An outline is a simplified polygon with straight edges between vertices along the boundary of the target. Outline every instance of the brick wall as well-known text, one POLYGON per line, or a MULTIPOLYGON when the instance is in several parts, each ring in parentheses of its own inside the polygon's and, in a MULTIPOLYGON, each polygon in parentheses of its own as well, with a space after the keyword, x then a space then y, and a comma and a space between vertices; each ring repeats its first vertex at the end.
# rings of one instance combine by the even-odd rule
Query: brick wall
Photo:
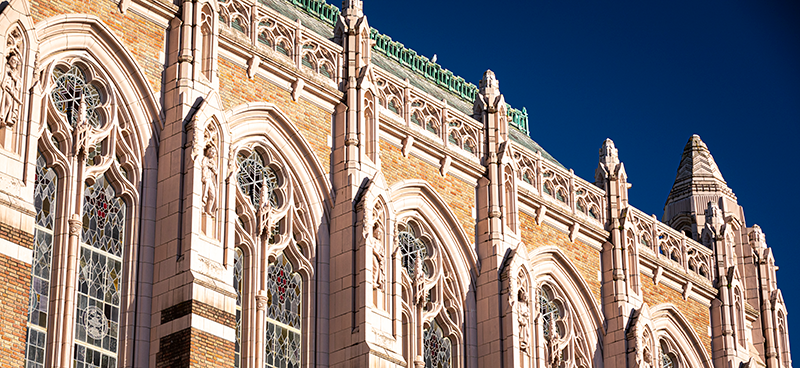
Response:
POLYGON ((26 327, 29 301, 29 291, 31 280, 31 265, 0 254, 0 300, 3 300, 0 304, 0 367, 16 367, 21 365, 25 356, 26 327))
POLYGON ((331 149, 328 145, 328 138, 331 133, 332 114, 315 105, 301 98, 297 102, 293 101, 289 92, 258 76, 252 79, 248 79, 245 68, 221 57, 218 62, 220 84, 219 91, 223 106, 226 110, 248 102, 257 102, 261 101, 275 104, 290 120, 298 129, 309 144, 326 172, 330 172, 330 159, 331 149))
POLYGON ((677 291, 662 284, 655 285, 652 278, 644 275, 640 273, 640 277, 642 288, 643 300, 651 307, 664 303, 668 303, 674 305, 685 317, 696 332, 703 344, 710 358, 711 354, 711 339, 708 335, 708 328, 710 325, 710 311, 709 307, 691 299, 684 300, 681 292, 677 291))
POLYGON ((164 324, 187 315, 192 314, 197 315, 221 324, 227 327, 235 328, 235 315, 224 311, 202 302, 195 300, 188 300, 161 310, 161 324, 164 324))
POLYGON ((188 367, 209 368, 234 367, 235 343, 193 328, 188 328, 163 337, 159 341, 159 351, 156 355, 156 367, 188 367))
POLYGON ((132 55, 146 77, 156 95, 161 91, 161 76, 163 69, 163 61, 159 61, 159 55, 165 50, 165 29, 158 25, 130 11, 125 14, 119 13, 118 1, 100 0, 93 0, 89 2, 82 0, 61 0, 57 2, 45 0, 30 0, 31 11, 34 22, 38 23, 42 20, 56 15, 69 13, 90 14, 99 17, 112 31, 132 55))
POLYGON ((13 227, 9 225, 4 223, 0 223, 0 238, 8 241, 22 246, 29 249, 33 249, 33 234, 29 233, 13 227))
POLYGON ((546 224, 537 225, 533 217, 523 212, 519 213, 521 235, 522 240, 530 251, 542 246, 549 245, 555 245, 564 252, 572 264, 578 271, 588 286, 591 292, 594 296, 599 306, 601 302, 601 284, 598 280, 598 273, 600 269, 600 252, 590 246, 579 241, 574 243, 570 242, 568 235, 546 224))
POLYGON ((400 149, 381 139, 380 144, 380 157, 383 173, 389 185, 408 179, 421 179, 427 181, 443 199, 456 216, 471 241, 475 242, 475 220, 472 214, 472 210, 476 203, 474 186, 450 175, 442 177, 439 172, 439 166, 435 167, 411 155, 407 158, 402 155, 400 149))

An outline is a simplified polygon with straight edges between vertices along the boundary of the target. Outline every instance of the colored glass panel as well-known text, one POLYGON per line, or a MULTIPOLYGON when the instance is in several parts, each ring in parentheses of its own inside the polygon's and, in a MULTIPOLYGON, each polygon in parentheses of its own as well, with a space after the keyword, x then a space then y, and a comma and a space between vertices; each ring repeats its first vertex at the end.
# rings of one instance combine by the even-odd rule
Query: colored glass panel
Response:
POLYGON ((300 366, 301 330, 301 320, 300 309, 302 297, 302 281, 300 276, 297 272, 293 272, 292 266, 283 254, 279 254, 275 262, 269 264, 268 273, 268 286, 267 295, 268 299, 265 362, 266 368, 279 367, 295 368, 300 366))
POLYGON ((434 319, 431 323, 430 328, 426 329, 423 334, 424 356, 425 368, 440 368, 451 367, 452 346, 449 338, 443 336, 442 330, 434 319))
POLYGON ((77 286, 77 306, 75 325, 75 339, 74 364, 75 368, 98 367, 116 367, 120 315, 122 266, 123 241, 126 207, 121 199, 117 198, 114 189, 110 186, 105 177, 98 177, 95 184, 85 189, 82 216, 83 224, 79 254, 79 270, 77 286))
POLYGON ((34 242, 32 265, 31 285, 29 294, 28 327, 26 350, 26 367, 35 368, 42 368, 44 365, 45 345, 47 337, 47 330, 49 302, 50 280, 52 265, 53 231, 56 199, 57 179, 55 172, 46 167, 46 162, 43 156, 39 154, 36 161, 36 173, 34 183, 34 205, 35 211, 34 242))

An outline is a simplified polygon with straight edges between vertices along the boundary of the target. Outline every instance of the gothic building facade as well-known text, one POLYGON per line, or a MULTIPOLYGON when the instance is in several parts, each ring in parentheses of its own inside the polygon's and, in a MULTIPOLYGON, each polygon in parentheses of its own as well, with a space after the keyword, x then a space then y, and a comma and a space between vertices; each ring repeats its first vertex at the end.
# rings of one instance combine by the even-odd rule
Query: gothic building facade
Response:
POLYGON ((777 285, 775 260, 758 225, 746 226, 743 211, 700 137, 692 136, 685 147, 662 220, 645 214, 628 203, 627 172, 611 139, 602 143, 595 177, 589 182, 574 175, 530 138, 527 113, 506 104, 494 73, 486 71, 477 87, 368 26, 361 0, 346 0, 340 9, 321 0, 8 0, 0 4, 0 84, 0 219, 0 365, 35 367, 654 367, 791 367, 786 309, 777 285))

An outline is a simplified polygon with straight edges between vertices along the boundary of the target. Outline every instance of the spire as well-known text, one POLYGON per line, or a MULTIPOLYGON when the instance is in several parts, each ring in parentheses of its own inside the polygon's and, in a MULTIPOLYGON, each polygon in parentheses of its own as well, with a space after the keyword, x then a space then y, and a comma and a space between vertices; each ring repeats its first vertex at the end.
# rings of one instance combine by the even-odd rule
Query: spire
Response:
POLYGON ((682 156, 677 172, 676 178, 669 196, 667 200, 667 205, 671 202, 679 200, 691 195, 700 193, 717 194, 727 195, 735 200, 733 192, 728 188, 727 184, 717 166, 714 159, 706 145, 696 133, 689 140, 684 148, 682 156))
POLYGON ((709 202, 719 203, 720 208, 726 211, 733 211, 737 208, 736 197, 728 186, 706 144, 696 134, 691 136, 684 148, 680 163, 678 167, 675 181, 667 199, 662 220, 674 228, 696 239, 699 231, 703 226, 706 208, 709 202))
POLYGON ((682 158, 678 170, 676 180, 676 184, 684 180, 691 179, 698 180, 696 179, 713 180, 725 185, 725 181, 718 168, 713 157, 705 144, 698 135, 694 134, 689 140, 684 148, 682 158))

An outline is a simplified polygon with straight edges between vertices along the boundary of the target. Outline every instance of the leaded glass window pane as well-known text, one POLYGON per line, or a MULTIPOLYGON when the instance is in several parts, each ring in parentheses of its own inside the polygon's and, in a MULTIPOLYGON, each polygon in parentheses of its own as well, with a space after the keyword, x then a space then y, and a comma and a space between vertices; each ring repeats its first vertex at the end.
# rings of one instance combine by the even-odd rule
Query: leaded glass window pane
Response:
POLYGON ((267 295, 268 299, 265 362, 266 368, 279 367, 295 368, 300 366, 301 332, 301 320, 300 309, 302 297, 302 281, 300 276, 297 272, 293 272, 292 266, 282 253, 268 267, 268 286, 267 295))
POLYGON ((427 256, 427 249, 424 243, 417 238, 413 230, 409 229, 409 231, 400 231, 398 235, 398 239, 401 255, 401 263, 410 276, 414 277, 416 264, 418 262, 422 262, 423 273, 427 275, 427 267, 424 263, 424 260, 427 256))
POLYGON ((31 285, 29 294, 28 327, 26 350, 26 367, 37 368, 43 368, 47 334, 50 282, 52 265, 53 229, 56 199, 57 179, 54 171, 46 167, 46 162, 43 156, 39 154, 36 161, 36 172, 34 184, 34 195, 35 219, 31 285))
POLYGON ((263 160, 257 152, 254 151, 248 155, 239 155, 238 160, 239 166, 239 170, 237 174, 237 179, 240 189, 246 197, 250 200, 254 207, 258 207, 260 201, 262 189, 266 186, 269 193, 270 203, 273 207, 277 207, 277 196, 273 191, 278 185, 276 173, 270 168, 264 166, 263 160))
POLYGON ((241 367, 241 345, 242 323, 242 304, 243 282, 243 255, 241 250, 237 248, 235 251, 234 259, 233 278, 233 285, 237 292, 236 311, 236 331, 235 354, 235 358, 234 363, 236 368, 241 367))
POLYGON ((75 326, 75 346, 74 359, 75 367, 116 367, 121 298, 122 244, 124 233, 126 206, 117 196, 105 177, 98 177, 95 184, 85 189, 83 208, 83 224, 79 257, 79 270, 77 286, 77 306, 75 326))
POLYGON ((560 318, 560 313, 558 308, 543 289, 539 289, 538 296, 538 302, 540 313, 542 317, 542 325, 544 337, 548 340, 550 337, 550 330, 552 323, 560 318))
POLYGON ((79 104, 82 95, 86 105, 87 117, 91 125, 95 127, 100 126, 100 119, 96 109, 101 104, 101 99, 100 94, 97 88, 88 83, 84 73, 78 66, 73 65, 65 71, 60 68, 56 68, 53 73, 53 81, 55 85, 51 94, 52 101, 58 111, 66 114, 67 119, 71 126, 75 126, 78 118, 79 104))
POLYGON ((430 328, 426 329, 423 334, 424 356, 425 368, 440 368, 451 367, 451 343, 449 338, 443 336, 442 330, 434 319, 431 323, 430 328))

